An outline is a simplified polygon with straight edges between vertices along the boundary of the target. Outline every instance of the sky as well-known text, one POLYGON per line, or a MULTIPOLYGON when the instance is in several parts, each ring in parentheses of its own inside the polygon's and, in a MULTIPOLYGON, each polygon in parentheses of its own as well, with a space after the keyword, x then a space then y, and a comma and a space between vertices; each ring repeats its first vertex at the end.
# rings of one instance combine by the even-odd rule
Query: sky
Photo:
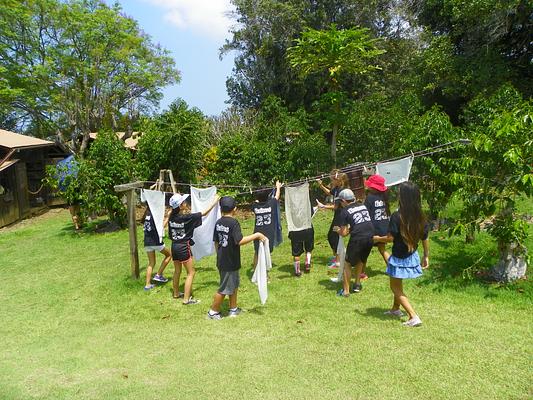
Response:
POLYGON ((225 103, 228 99, 225 83, 232 70, 234 54, 230 53, 220 60, 219 49, 230 36, 228 29, 235 23, 225 15, 232 7, 230 0, 120 0, 124 13, 138 21, 141 29, 152 37, 153 43, 160 43, 162 47, 170 51, 181 74, 181 83, 164 88, 160 110, 164 110, 172 101, 179 97, 185 100, 190 107, 198 107, 206 116, 217 115, 229 106, 225 103))

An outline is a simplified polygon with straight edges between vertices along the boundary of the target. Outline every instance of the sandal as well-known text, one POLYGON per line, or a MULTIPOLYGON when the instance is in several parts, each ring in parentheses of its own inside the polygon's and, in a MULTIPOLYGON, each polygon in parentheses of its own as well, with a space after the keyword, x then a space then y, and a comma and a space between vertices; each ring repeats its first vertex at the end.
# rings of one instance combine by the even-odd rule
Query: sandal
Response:
POLYGON ((201 300, 195 299, 191 296, 188 301, 184 302, 183 301, 183 305, 188 305, 199 304, 201 300))
POLYGON ((183 298, 184 294, 185 293, 180 292, 179 291, 178 296, 173 295, 173 298, 176 299, 183 298))

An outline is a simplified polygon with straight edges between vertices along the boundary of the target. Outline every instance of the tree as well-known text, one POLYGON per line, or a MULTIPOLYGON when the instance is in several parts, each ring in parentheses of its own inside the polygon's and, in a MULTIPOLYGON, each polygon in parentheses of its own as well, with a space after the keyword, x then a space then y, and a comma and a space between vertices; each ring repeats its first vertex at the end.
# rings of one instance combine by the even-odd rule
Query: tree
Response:
POLYGON ((207 141, 209 129, 209 122, 199 110, 195 108, 189 109, 185 101, 178 99, 170 105, 168 110, 157 116, 145 119, 141 124, 141 130, 143 134, 139 140, 136 161, 136 173, 139 179, 148 180, 155 180, 159 175, 160 169, 172 169, 176 179, 187 182, 195 182, 197 171, 200 167, 203 155, 207 148, 207 141))
MULTIPOLYGON (((406 51, 410 42, 407 38, 414 34, 412 25, 407 22, 411 17, 405 14, 410 10, 395 0, 231 0, 235 7, 233 17, 236 22, 232 38, 221 48, 221 55, 231 52, 237 52, 232 76, 227 81, 228 92, 232 105, 242 108, 259 108, 268 97, 272 95, 280 98, 292 112, 303 106, 309 112, 312 105, 321 95, 320 84, 311 79, 304 81, 297 79, 297 74, 291 68, 286 57, 286 52, 305 29, 326 30, 334 23, 340 29, 350 29, 359 26, 369 28, 372 36, 391 40, 391 50, 403 60, 409 60, 411 55, 410 51, 406 51)), ((407 61, 395 62, 391 62, 391 68, 387 68, 386 72, 403 79, 407 61)), ((352 96, 352 83, 348 79, 344 84, 343 89, 352 96)), ((362 89, 359 81, 355 81, 360 95, 362 89)), ((385 41, 383 47, 389 50, 388 41, 385 41)), ((385 87, 395 87, 398 85, 388 85, 385 87)))
POLYGON ((131 132, 131 126, 141 113, 157 105, 162 95, 160 89, 179 80, 179 75, 167 51, 152 43, 151 39, 141 31, 136 21, 121 14, 120 6, 116 4, 110 7, 100 0, 37 0, 20 2, 9 0, 0 4, 0 70, 3 79, 12 93, 6 102, 19 118, 19 129, 29 131, 39 136, 48 136, 57 133, 65 143, 72 136, 73 149, 84 156, 90 132, 105 128, 116 129, 123 115, 127 115, 125 129, 131 132), (78 148, 78 140, 81 136, 81 144, 78 148))
POLYGON ((421 65, 421 83, 426 101, 430 105, 435 103, 440 104, 449 115, 454 123, 458 123, 462 108, 479 93, 492 93, 506 82, 510 82, 527 98, 533 94, 533 69, 530 62, 533 57, 533 44, 531 40, 533 3, 527 0, 483 0, 467 2, 460 0, 437 0, 427 1, 417 0, 409 3, 419 25, 425 29, 426 47, 421 65))
POLYGON ((321 74, 326 75, 326 80, 323 85, 325 92, 321 100, 327 104, 329 120, 332 126, 331 145, 331 157, 336 165, 336 156, 337 134, 339 127, 343 122, 345 115, 342 110, 347 99, 346 93, 341 90, 340 80, 347 75, 363 75, 380 68, 372 64, 378 55, 383 54, 384 50, 376 48, 376 39, 370 38, 369 30, 364 28, 338 30, 334 24, 327 30, 321 31, 310 29, 304 31, 301 38, 296 40, 296 44, 287 50, 287 56, 290 64, 303 78, 314 75, 321 74))
POLYGON ((524 245, 528 229, 527 224, 517 212, 516 201, 521 196, 531 197, 533 193, 533 141, 531 134, 533 127, 533 105, 531 100, 523 100, 518 92, 513 87, 506 85, 489 98, 479 96, 471 102, 465 112, 466 133, 470 136, 472 143, 465 155, 461 158, 458 171, 451 175, 451 179, 460 188, 458 192, 463 201, 462 219, 455 228, 456 233, 464 231, 469 225, 479 229, 481 223, 488 218, 493 218, 488 231, 497 241, 501 260, 492 272, 498 280, 509 281, 525 275, 527 249, 524 245))

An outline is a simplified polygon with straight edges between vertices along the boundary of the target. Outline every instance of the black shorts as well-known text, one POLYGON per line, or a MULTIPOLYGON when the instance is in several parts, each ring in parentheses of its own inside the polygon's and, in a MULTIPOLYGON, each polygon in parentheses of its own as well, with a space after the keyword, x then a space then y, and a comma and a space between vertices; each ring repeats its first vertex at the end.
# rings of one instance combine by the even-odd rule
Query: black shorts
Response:
POLYGON ((372 236, 368 238, 358 239, 352 239, 351 237, 346 250, 346 255, 345 260, 353 266, 354 266, 359 262, 365 263, 371 251, 373 245, 373 241, 372 236))
POLYGON ((172 242, 171 253, 172 253, 172 257, 174 261, 185 262, 189 260, 192 256, 191 247, 191 245, 189 241, 185 242, 172 242))
POLYGON ((292 255, 294 257, 300 256, 304 252, 311 252, 314 248, 314 230, 312 226, 311 228, 300 231, 291 231, 288 236, 291 241, 292 255))

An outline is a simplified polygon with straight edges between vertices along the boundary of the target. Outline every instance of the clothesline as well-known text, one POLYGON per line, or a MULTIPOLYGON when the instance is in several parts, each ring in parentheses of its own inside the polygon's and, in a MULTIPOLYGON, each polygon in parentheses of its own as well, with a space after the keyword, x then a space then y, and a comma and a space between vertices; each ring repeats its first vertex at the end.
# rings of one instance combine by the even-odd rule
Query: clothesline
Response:
MULTIPOLYGON (((466 139, 460 139, 453 141, 421 150, 405 155, 376 162, 364 162, 351 164, 340 169, 341 172, 348 173, 362 171, 366 168, 376 166, 377 164, 390 162, 399 160, 410 156, 414 158, 427 156, 451 150, 453 148, 458 144, 466 145, 470 143, 470 140, 466 139)), ((247 190, 236 194, 233 196, 241 196, 256 193, 266 189, 263 187, 258 187, 245 184, 237 185, 202 183, 195 183, 175 182, 175 185, 193 187, 202 187, 217 186, 218 188, 249 189, 247 190)), ((298 180, 285 183, 284 186, 292 186, 329 177, 330 173, 322 173, 316 176, 303 178, 298 180)), ((154 184, 159 182, 151 181, 143 181, 147 184, 154 184)), ((355 190, 363 188, 363 187, 354 188, 355 190)), ((171 192, 163 192, 166 193, 173 193, 171 192)), ((167 185, 170 183, 163 183, 167 185)))

